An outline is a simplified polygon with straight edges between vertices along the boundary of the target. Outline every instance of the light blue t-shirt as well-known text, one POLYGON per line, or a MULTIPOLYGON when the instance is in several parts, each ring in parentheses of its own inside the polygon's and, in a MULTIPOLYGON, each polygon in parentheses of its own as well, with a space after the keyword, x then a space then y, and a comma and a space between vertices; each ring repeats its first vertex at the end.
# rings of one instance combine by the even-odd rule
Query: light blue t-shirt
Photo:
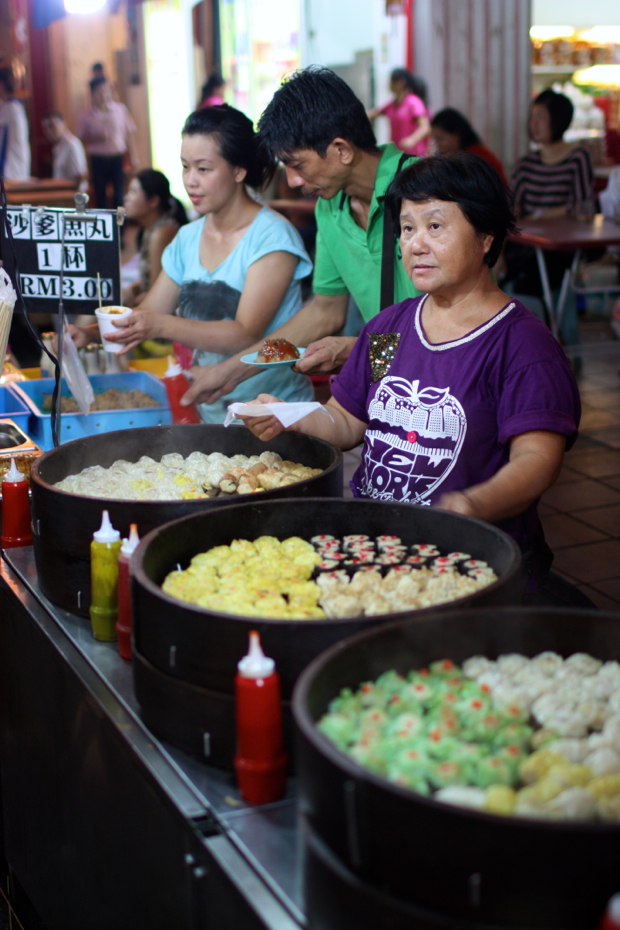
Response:
MULTIPOLYGON (((252 264, 267 254, 277 251, 286 251, 299 258, 291 283, 277 312, 263 335, 267 336, 296 314, 301 307, 301 293, 300 280, 311 273, 312 265, 297 231, 283 216, 263 206, 233 251, 212 273, 200 263, 199 248, 205 217, 182 227, 162 254, 162 266, 167 275, 180 286, 179 299, 179 315, 185 318, 206 321, 235 319, 247 272, 252 264)), ((249 382, 243 382, 213 404, 199 404, 200 414, 205 422, 220 423, 224 420, 227 406, 232 402, 251 400, 260 393, 270 393, 288 402, 313 400, 314 395, 310 379, 293 371, 287 366, 262 371, 249 382)), ((201 365, 217 364, 232 355, 194 350, 194 363, 201 365)))

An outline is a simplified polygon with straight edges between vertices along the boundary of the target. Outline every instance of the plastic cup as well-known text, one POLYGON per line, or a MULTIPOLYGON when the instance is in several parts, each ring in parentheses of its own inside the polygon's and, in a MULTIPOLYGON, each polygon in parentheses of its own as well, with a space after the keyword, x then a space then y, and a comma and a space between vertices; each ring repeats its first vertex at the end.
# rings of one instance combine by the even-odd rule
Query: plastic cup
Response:
POLYGON ((125 319, 130 316, 133 312, 131 308, 120 306, 108 306, 95 310, 103 346, 105 351, 113 353, 117 353, 123 349, 123 345, 119 343, 107 341, 105 335, 120 331, 113 322, 125 319))

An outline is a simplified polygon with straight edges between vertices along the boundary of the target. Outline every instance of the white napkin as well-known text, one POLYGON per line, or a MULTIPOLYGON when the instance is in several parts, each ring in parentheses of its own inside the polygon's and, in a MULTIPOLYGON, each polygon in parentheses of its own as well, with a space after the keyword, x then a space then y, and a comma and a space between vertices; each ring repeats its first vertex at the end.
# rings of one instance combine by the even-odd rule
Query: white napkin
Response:
POLYGON ((317 402, 295 402, 289 403, 283 402, 267 404, 250 404, 237 402, 228 406, 224 426, 229 426, 237 413, 246 416, 265 416, 274 415, 280 422, 284 428, 289 426, 316 410, 320 410, 333 421, 331 415, 323 405, 317 402))

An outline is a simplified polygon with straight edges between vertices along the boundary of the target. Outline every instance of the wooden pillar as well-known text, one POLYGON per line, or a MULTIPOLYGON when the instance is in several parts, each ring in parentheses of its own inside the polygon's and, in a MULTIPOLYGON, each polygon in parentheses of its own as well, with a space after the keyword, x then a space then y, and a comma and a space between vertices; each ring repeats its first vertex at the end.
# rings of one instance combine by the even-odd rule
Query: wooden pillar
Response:
POLYGON ((428 82, 431 107, 434 113, 446 106, 454 107, 467 117, 484 142, 498 155, 509 172, 517 159, 528 151, 527 120, 531 82, 531 56, 529 34, 531 14, 531 0, 416 0, 414 10, 415 70, 428 82))

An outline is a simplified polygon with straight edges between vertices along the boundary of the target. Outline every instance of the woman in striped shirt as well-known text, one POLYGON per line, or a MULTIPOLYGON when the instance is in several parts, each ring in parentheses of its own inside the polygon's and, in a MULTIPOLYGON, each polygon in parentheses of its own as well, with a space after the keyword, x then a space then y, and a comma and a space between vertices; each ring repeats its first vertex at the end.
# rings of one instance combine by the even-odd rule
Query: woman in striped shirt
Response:
MULTIPOLYGON (((566 216, 575 210, 580 202, 592 201, 594 196, 593 171, 589 153, 583 146, 573 146, 563 141, 563 135, 572 120, 574 106, 567 97, 546 89, 533 102, 530 113, 529 130, 531 139, 540 145, 540 149, 522 158, 516 165, 512 183, 513 207, 517 216, 556 217, 566 216)), ((542 287, 534 249, 508 242, 505 252, 507 272, 503 280, 510 283, 513 293, 542 297, 542 287)), ((551 289, 559 289, 565 270, 571 266, 573 253, 565 251, 545 251, 545 259, 551 289)), ((567 341, 575 342, 576 330, 567 341)))
POLYGON ((531 111, 529 129, 532 140, 540 145, 539 151, 531 153, 518 162, 513 177, 513 194, 514 206, 518 216, 532 215, 549 217, 564 216, 580 202, 593 199, 593 172, 589 152, 582 146, 573 146, 563 141, 563 135, 570 124, 573 114, 573 105, 566 96, 546 89, 534 100, 531 111))

